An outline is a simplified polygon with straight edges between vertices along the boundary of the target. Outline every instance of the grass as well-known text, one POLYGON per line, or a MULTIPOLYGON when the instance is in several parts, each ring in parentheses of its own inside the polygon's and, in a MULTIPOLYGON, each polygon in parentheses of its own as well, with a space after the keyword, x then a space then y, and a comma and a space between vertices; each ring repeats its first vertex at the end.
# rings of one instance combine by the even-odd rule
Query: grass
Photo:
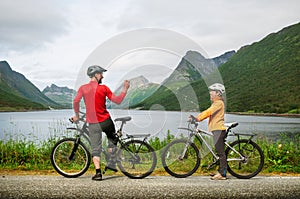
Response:
MULTIPOLYGON (((57 137, 52 137, 47 140, 37 144, 29 140, 24 135, 23 139, 15 140, 11 138, 6 141, 0 140, 0 165, 1 173, 6 172, 18 172, 41 173, 48 174, 55 173, 50 161, 50 155, 53 145, 61 138, 57 137)), ((282 132, 280 139, 276 141, 269 141, 265 138, 256 140, 257 144, 261 147, 264 152, 265 158, 265 164, 262 173, 265 174, 289 174, 300 175, 300 165, 299 161, 300 151, 300 134, 296 134, 292 137, 282 132)), ((161 163, 160 157, 162 150, 174 137, 170 133, 162 140, 155 138, 150 140, 150 144, 156 151, 158 161, 157 166, 153 174, 154 175, 168 175, 164 170, 161 163)), ((205 174, 213 171, 207 170, 207 165, 211 163, 211 155, 203 156, 200 167, 195 174, 205 174)), ((94 171, 93 165, 90 165, 89 173, 94 171)), ((217 168, 214 168, 214 172, 217 168)))

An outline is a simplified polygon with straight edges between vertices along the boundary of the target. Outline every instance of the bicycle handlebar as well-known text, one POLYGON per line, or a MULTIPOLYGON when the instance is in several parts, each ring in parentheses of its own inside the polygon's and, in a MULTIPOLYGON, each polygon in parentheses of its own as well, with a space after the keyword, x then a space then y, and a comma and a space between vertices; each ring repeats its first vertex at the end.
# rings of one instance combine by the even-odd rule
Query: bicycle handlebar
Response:
POLYGON ((190 115, 191 120, 187 121, 190 123, 188 124, 194 124, 196 128, 198 125, 198 121, 196 117, 192 115, 190 115))
POLYGON ((77 122, 81 121, 85 122, 86 114, 87 113, 79 111, 80 114, 83 114, 77 119, 79 120, 75 122, 73 119, 74 118, 69 118, 69 121, 72 123, 79 123, 77 122))

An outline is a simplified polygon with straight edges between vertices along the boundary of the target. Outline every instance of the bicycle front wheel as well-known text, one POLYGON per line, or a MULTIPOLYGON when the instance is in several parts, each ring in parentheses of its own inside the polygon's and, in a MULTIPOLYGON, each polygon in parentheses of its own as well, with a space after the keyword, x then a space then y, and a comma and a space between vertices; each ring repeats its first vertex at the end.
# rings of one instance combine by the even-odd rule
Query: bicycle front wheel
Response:
POLYGON ((127 142, 126 142, 123 147, 119 150, 118 157, 119 157, 118 162, 118 166, 123 174, 129 177, 130 178, 136 179, 140 179, 144 178, 148 176, 154 171, 157 161, 157 157, 155 152, 153 148, 147 143, 140 140, 131 140, 127 142))
POLYGON ((198 168, 201 160, 198 148, 196 146, 194 143, 189 143, 188 140, 182 139, 178 140, 175 140, 168 145, 167 145, 162 154, 162 163, 165 170, 171 175, 178 178, 184 178, 189 176, 193 174, 198 168))
POLYGON ((77 139, 73 138, 64 138, 56 143, 52 150, 51 155, 51 162, 55 170, 60 174, 65 177, 72 178, 78 177, 85 173, 88 169, 91 161, 91 157, 90 153, 87 148, 83 143, 75 144, 77 139))
POLYGON ((238 140, 229 145, 233 148, 228 147, 225 152, 227 157, 228 168, 228 172, 232 175, 238 178, 244 179, 248 179, 253 177, 257 175, 262 169, 264 164, 264 156, 262 151, 260 147, 254 142, 250 140, 238 140), (239 152, 243 158, 243 160, 242 161, 240 155, 235 152, 235 151, 239 152))

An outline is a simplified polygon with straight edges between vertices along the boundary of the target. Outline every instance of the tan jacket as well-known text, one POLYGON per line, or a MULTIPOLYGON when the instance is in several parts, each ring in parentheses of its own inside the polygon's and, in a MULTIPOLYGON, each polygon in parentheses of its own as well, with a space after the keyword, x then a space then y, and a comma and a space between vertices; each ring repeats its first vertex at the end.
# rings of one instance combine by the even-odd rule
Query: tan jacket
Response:
POLYGON ((198 115, 197 118, 200 121, 205 120, 203 119, 209 118, 208 127, 210 132, 217 130, 226 130, 226 128, 224 125, 224 113, 225 111, 224 104, 223 100, 215 100, 209 108, 198 115))

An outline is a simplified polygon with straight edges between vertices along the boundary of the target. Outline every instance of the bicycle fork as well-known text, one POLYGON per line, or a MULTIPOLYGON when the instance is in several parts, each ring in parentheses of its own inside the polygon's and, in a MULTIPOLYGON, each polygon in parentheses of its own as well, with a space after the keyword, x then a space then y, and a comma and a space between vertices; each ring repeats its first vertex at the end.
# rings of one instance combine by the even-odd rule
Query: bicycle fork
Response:
POLYGON ((182 153, 179 157, 179 160, 183 160, 189 146, 190 145, 190 141, 186 142, 184 149, 182 153))
POLYGON ((70 162, 71 161, 75 159, 75 154, 78 148, 80 141, 80 137, 77 137, 74 143, 74 146, 71 153, 69 157, 70 162))

